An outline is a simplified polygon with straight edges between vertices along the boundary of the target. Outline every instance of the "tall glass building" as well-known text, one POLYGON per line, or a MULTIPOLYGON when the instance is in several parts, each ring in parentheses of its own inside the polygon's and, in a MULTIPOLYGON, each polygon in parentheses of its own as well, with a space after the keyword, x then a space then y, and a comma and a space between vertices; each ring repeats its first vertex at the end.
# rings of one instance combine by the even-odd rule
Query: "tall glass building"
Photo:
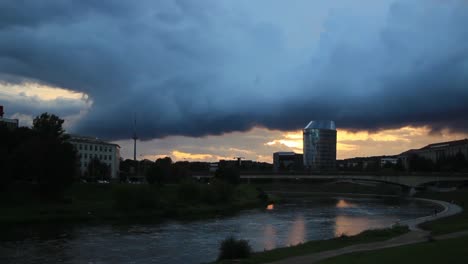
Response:
POLYGON ((334 170, 336 167, 336 151, 337 133, 335 123, 334 121, 312 121, 303 129, 303 151, 304 167, 309 170, 334 170))

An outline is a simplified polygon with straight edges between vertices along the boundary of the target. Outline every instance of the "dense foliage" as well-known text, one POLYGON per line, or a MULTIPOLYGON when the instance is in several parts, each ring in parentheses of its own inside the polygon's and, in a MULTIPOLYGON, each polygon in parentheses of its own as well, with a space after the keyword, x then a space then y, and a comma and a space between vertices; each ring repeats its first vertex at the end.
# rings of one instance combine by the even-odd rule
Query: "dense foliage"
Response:
POLYGON ((221 242, 220 251, 220 253, 218 257, 218 260, 229 259, 238 259, 247 258, 251 255, 252 251, 252 250, 247 240, 237 239, 232 236, 227 238, 221 242))
POLYGON ((17 129, 11 130, 5 126, 0 124, 0 163, 2 170, 0 182, 0 188, 6 188, 11 184, 17 182, 31 182, 37 184, 38 190, 42 197, 55 199, 61 197, 65 188, 71 184, 75 175, 76 163, 76 154, 72 145, 66 142, 66 136, 62 127, 63 120, 54 115, 45 113, 34 119, 32 128, 21 127, 17 129))

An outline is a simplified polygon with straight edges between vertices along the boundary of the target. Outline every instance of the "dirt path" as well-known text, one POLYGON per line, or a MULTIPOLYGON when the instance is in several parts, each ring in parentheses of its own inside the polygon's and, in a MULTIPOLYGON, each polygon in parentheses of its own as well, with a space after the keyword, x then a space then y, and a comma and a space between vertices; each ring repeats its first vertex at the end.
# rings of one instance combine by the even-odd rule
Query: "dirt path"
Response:
MULTIPOLYGON (((439 204, 444 207, 444 210, 434 215, 399 222, 398 224, 407 225, 411 231, 405 234, 385 241, 362 244, 358 244, 338 249, 320 252, 308 255, 289 258, 274 262, 271 264, 286 264, 288 263, 303 264, 315 263, 325 259, 349 253, 366 251, 387 248, 411 244, 427 241, 430 232, 419 229, 418 225, 425 222, 434 220, 456 214, 461 212, 462 208, 454 204, 442 201, 425 199, 417 199, 439 204)), ((459 232, 438 236, 434 239, 446 239, 468 235, 468 231, 463 231, 459 232)))

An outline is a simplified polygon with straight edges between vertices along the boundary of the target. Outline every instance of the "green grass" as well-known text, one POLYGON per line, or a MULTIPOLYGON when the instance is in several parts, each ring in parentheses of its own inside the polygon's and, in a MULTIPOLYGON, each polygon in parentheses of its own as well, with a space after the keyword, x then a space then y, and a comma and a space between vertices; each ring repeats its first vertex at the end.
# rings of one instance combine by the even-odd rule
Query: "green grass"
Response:
POLYGON ((166 185, 162 187, 152 186, 143 184, 139 185, 123 184, 76 184, 67 190, 63 201, 53 203, 41 200, 34 192, 34 186, 27 185, 15 186, 6 191, 0 192, 0 224, 6 225, 17 224, 66 223, 94 222, 99 223, 106 222, 113 223, 118 222, 129 223, 151 223, 169 218, 174 219, 197 219, 234 213, 244 208, 258 207, 263 203, 257 198, 258 193, 253 186, 246 185, 213 187, 195 184, 187 187, 195 190, 193 195, 181 195, 187 188, 183 189, 180 185, 166 185), (229 189, 229 195, 224 194, 229 189))
POLYGON ((467 249, 468 241, 468 236, 431 242, 425 242, 412 245, 403 246, 366 252, 352 253, 328 259, 321 262, 323 264, 354 264, 367 264, 365 263, 373 264, 377 263, 382 264, 397 264, 433 263, 464 263, 462 264, 468 263, 468 253, 467 249))
POLYGON ((308 242, 295 246, 275 249, 268 251, 255 253, 249 258, 244 260, 240 263, 266 263, 291 257, 310 254, 322 251, 325 251, 340 248, 355 244, 366 243, 386 240, 396 236, 401 235, 409 231, 407 227, 398 226, 393 228, 373 230, 368 230, 354 236, 345 236, 327 240, 313 241, 308 242))
POLYGON ((468 189, 464 188, 456 191, 444 193, 439 193, 427 192, 416 195, 419 197, 438 200, 442 200, 450 202, 453 201, 463 207, 464 211, 459 214, 449 217, 425 223, 420 226, 424 229, 432 231, 435 235, 465 230, 468 230, 468 189))

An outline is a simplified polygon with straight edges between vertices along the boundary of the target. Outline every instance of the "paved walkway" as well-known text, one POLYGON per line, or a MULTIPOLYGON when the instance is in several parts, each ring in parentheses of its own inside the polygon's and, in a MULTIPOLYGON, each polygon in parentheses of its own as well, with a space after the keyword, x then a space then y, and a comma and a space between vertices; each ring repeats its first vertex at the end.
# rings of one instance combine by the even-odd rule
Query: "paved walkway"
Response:
MULTIPOLYGON (((438 214, 400 222, 397 224, 407 225, 411 231, 405 234, 385 241, 362 244, 358 244, 338 249, 320 252, 308 255, 289 258, 274 262, 271 264, 286 264, 288 263, 303 264, 315 263, 322 260, 344 254, 387 248, 411 244, 427 241, 430 232, 419 229, 418 225, 425 222, 434 220, 456 214, 461 212, 462 208, 457 205, 442 201, 416 198, 418 200, 422 200, 439 204, 445 209, 438 214)), ((435 239, 446 239, 468 235, 468 230, 444 235, 436 236, 435 239)))

